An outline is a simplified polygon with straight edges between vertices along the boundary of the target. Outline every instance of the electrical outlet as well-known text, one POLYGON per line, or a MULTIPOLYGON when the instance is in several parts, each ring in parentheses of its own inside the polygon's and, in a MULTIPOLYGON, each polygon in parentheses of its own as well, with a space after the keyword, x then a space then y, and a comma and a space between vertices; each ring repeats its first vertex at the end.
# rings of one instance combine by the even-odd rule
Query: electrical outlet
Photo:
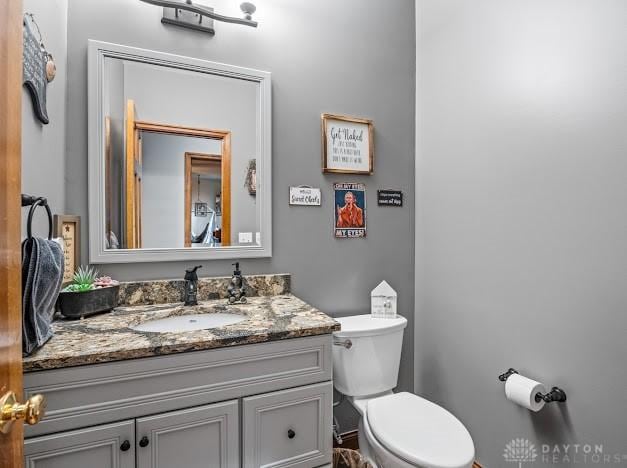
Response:
POLYGON ((242 244, 247 244, 252 243, 253 239, 252 232, 240 232, 239 235, 239 243, 242 244))

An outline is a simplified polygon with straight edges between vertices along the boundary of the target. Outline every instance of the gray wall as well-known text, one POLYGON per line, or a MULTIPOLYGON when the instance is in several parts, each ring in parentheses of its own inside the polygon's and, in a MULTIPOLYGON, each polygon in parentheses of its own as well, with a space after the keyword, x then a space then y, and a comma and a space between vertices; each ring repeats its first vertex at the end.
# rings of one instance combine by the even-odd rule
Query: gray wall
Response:
MULTIPOLYGON (((517 437, 539 444, 603 444, 605 454, 627 454, 627 342, 625 335, 627 328, 627 220, 625 206, 627 199, 627 110, 626 106, 627 4, 621 0, 530 0, 523 2, 496 0, 441 0, 419 2, 417 27, 418 109, 416 296, 416 391, 450 409, 467 425, 477 446, 479 460, 488 468, 510 465, 502 458, 506 443, 517 437), (512 365, 535 379, 567 389, 569 402, 563 406, 552 404, 536 415, 506 400, 498 375, 512 365)), ((527 466, 606 466, 580 461, 523 464, 527 466)))
MULTIPOLYGON (((69 7, 68 38, 69 83, 68 88, 67 171, 66 212, 80 214, 86 227, 87 207, 87 40, 91 38, 169 52, 270 71, 273 78, 273 196, 274 255, 271 259, 245 260, 241 265, 245 273, 292 272, 294 293, 332 315, 369 312, 369 292, 384 278, 399 292, 399 310, 411 321, 405 336, 400 388, 411 389, 413 381, 413 186, 415 53, 414 4, 408 0, 365 2, 360 0, 301 2, 289 0, 257 1, 259 29, 218 23, 214 37, 161 25, 161 9, 138 1, 118 0, 71 0, 69 7), (376 158, 374 175, 369 177, 325 176, 321 173, 320 150, 320 113, 333 112, 371 118, 375 121, 376 158), (332 237, 333 204, 331 187, 334 181, 356 181, 368 184, 368 238, 338 241, 332 237), (323 188, 322 207, 289 207, 288 186, 306 184, 323 188), (376 207, 376 188, 400 188, 406 193, 406 206, 401 209, 376 207)), ((181 278, 187 263, 103 265, 100 270, 119 279, 181 278)), ((230 275, 232 261, 205 262, 202 275, 230 275)), ((222 11, 236 13, 237 3, 219 0, 213 4, 222 11)), ((87 239, 85 235, 83 255, 87 256, 87 239)), ((350 430, 354 418, 343 426, 350 430)))
MULTIPOLYGON (((24 11, 35 15, 35 19, 41 31, 47 50, 53 55, 57 68, 56 79, 47 85, 47 95, 49 124, 43 125, 37 118, 33 110, 30 94, 23 87, 22 96, 22 157, 23 161, 22 176, 22 193, 47 197, 52 210, 57 213, 63 213, 65 205, 64 176, 66 165, 65 157, 66 109, 67 35, 67 20, 68 4, 67 0, 24 0, 24 11)), ((47 236, 48 227, 44 209, 38 208, 33 224, 33 235, 47 236)), ((26 236, 26 217, 29 209, 23 207, 22 214, 23 235, 26 236)))

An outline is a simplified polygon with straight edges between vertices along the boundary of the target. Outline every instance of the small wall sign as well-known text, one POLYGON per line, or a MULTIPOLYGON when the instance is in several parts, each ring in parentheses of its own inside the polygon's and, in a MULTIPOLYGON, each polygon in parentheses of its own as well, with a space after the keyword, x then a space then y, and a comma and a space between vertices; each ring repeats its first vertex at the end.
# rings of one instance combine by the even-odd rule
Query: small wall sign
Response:
POLYGON ((365 185, 360 183, 334 183, 335 230, 335 238, 353 238, 366 237, 366 202, 365 185))
POLYGON ((317 206, 321 206, 321 192, 320 188, 314 188, 307 186, 299 186, 295 187, 290 187, 289 192, 290 199, 289 200, 289 205, 317 206))
POLYGON ((46 124, 50 123, 47 111, 46 95, 48 83, 53 80, 56 72, 56 67, 52 58, 45 48, 40 31, 32 13, 25 13, 23 20, 23 57, 22 61, 23 69, 23 84, 29 92, 33 105, 34 112, 41 123, 46 124), (35 31, 36 30, 39 37, 36 36, 35 31))
POLYGON ((388 206, 403 207, 403 192, 399 190, 377 190, 377 201, 379 206, 388 206))
POLYGON ((372 120, 329 114, 322 114, 322 118, 323 172, 332 173, 344 173, 369 175, 373 173, 374 161, 374 126, 372 120))
POLYGON ((71 283, 75 270, 81 265, 80 258, 80 217, 69 215, 54 215, 53 230, 53 236, 63 238, 64 264, 63 284, 71 283))

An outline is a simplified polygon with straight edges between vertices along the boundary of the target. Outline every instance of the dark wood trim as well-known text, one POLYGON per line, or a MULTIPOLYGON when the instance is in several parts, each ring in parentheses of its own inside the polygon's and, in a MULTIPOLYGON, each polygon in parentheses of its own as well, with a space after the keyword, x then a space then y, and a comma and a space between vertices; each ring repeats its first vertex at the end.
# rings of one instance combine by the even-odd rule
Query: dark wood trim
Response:
MULTIPOLYGON (((20 399, 23 393, 22 378, 22 350, 21 335, 22 331, 21 270, 21 195, 22 77, 22 55, 23 13, 22 0, 0 0, 0 89, 0 396, 9 390, 14 392, 20 399)), ((23 423, 15 423, 9 434, 0 435, 0 467, 22 468, 23 464, 23 423)))
POLYGON ((483 468, 482 465, 481 465, 477 462, 475 461, 473 464, 473 468, 483 468))

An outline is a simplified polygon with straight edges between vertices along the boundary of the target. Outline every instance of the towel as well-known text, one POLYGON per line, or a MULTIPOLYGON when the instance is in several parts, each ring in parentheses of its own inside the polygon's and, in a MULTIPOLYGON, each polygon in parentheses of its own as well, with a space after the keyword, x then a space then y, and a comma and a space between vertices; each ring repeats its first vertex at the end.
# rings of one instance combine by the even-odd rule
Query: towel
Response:
POLYGON ((49 340, 53 334, 51 326, 56 301, 62 285, 64 268, 64 255, 62 247, 57 241, 33 237, 22 241, 22 297, 23 313, 22 328, 23 354, 29 355, 49 340))

